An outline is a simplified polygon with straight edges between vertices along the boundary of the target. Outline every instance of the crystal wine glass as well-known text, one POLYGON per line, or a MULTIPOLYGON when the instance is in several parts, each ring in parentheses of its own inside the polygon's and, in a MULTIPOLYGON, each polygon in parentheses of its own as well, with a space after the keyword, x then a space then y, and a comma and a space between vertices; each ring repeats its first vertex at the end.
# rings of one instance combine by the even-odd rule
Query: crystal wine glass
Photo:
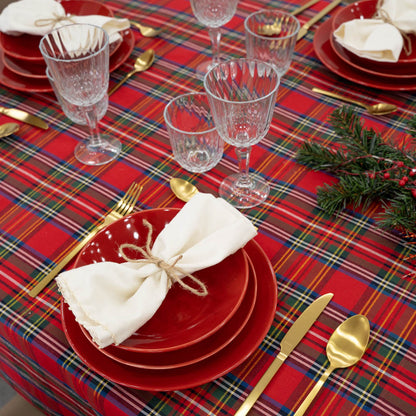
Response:
POLYGON ((268 132, 273 114, 280 80, 279 74, 273 65, 260 61, 245 59, 236 59, 219 64, 211 69, 204 78, 204 86, 208 96, 216 128, 224 141, 234 146, 239 163, 239 172, 224 179, 220 186, 219 195, 237 208, 248 208, 256 206, 264 201, 269 193, 269 185, 263 178, 254 173, 249 173, 249 161, 251 146, 259 142, 268 132))
POLYGON ((90 136, 87 142, 79 143, 75 149, 75 156, 79 161, 88 165, 101 165, 109 162, 117 157, 121 150, 121 143, 116 139, 99 134, 98 119, 104 115, 103 106, 107 109, 108 105, 109 61, 109 40, 106 31, 99 27, 87 24, 72 24, 55 29, 41 38, 40 49, 49 69, 50 76, 58 93, 67 104, 65 108, 65 113, 72 121, 77 122, 82 113, 90 130, 90 136))
POLYGON ((213 57, 210 61, 201 63, 197 68, 197 72, 206 74, 211 67, 214 66, 220 62, 220 51, 221 31, 220 27, 230 21, 234 15, 236 11, 238 0, 190 0, 192 9, 195 16, 199 22, 208 27, 210 38, 212 43, 213 57))

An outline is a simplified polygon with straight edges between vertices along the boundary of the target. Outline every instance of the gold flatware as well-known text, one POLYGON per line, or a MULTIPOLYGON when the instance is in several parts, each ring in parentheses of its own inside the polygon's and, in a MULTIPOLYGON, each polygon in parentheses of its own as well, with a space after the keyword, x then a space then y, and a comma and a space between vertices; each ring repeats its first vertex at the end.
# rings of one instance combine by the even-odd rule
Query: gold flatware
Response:
POLYGON ((333 293, 328 293, 318 298, 310 305, 304 311, 294 323, 281 341, 281 348, 279 353, 251 392, 245 400, 240 408, 235 414, 235 416, 245 416, 276 373, 285 360, 306 334, 333 297, 333 293))
MULTIPOLYGON (((261 26, 258 30, 258 34, 265 36, 278 36, 281 32, 281 22, 275 22, 271 25, 266 25, 268 24, 261 26)), ((321 0, 312 0, 301 6, 299 7, 290 13, 292 16, 296 16, 302 12, 315 4, 321 0)))
POLYGON ((13 108, 0 107, 0 113, 30 125, 44 129, 48 129, 48 124, 44 121, 38 117, 21 110, 13 108))
POLYGON ((398 110, 396 105, 385 103, 379 103, 371 105, 368 105, 360 101, 349 98, 336 93, 331 92, 317 88, 312 88, 312 91, 334 98, 360 106, 366 109, 370 114, 375 115, 385 115, 390 114, 398 110))
POLYGON ((18 130, 20 126, 16 123, 7 123, 0 125, 0 138, 6 137, 14 133, 18 130))
POLYGON ((110 95, 116 91, 119 87, 133 75, 136 73, 145 71, 153 64, 155 56, 154 49, 149 49, 140 55, 136 60, 134 64, 134 69, 127 74, 123 79, 110 90, 108 94, 110 95))
POLYGON ((162 30, 161 29, 157 29, 147 26, 141 24, 133 21, 130 21, 131 24, 137 28, 144 37, 154 37, 160 34, 162 30))
POLYGON ((197 192, 198 194, 198 189, 193 185, 189 182, 183 179, 179 178, 171 178, 170 181, 170 187, 176 197, 185 202, 188 202, 197 192))
POLYGON ((317 22, 321 19, 333 9, 340 4, 342 0, 335 0, 331 3, 306 23, 302 26, 298 34, 297 40, 299 40, 304 37, 310 28, 317 22))
POLYGON ((88 233, 88 235, 82 240, 45 276, 28 292, 30 296, 35 297, 45 288, 68 263, 72 259, 78 254, 83 247, 102 229, 106 226, 118 220, 131 213, 135 205, 142 190, 142 186, 134 182, 129 188, 126 193, 119 201, 113 210, 106 215, 101 223, 88 233))
POLYGON ((318 381, 296 412, 294 416, 302 416, 314 399, 328 377, 336 368, 346 368, 355 364, 360 360, 366 350, 369 339, 370 331, 370 327, 368 319, 362 315, 356 315, 349 318, 339 325, 330 338, 327 345, 326 350, 327 355, 330 365, 318 381))

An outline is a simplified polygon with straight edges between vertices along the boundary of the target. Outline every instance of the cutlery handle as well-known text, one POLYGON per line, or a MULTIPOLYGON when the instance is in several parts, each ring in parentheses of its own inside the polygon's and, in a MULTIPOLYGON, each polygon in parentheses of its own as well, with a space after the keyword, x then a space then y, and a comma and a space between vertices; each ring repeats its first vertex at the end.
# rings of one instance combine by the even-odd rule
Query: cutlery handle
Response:
POLYGON ((241 406, 235 414, 235 416, 245 416, 254 404, 271 380, 276 373, 287 357, 287 355, 281 351, 279 353, 254 388, 247 397, 241 406))
POLYGON ((137 72, 134 70, 130 72, 124 77, 124 78, 109 91, 108 94, 109 95, 113 94, 118 88, 134 74, 137 72))
POLYGON ((321 0, 312 0, 302 6, 299 7, 292 12, 290 14, 294 16, 301 13, 302 12, 315 4, 321 0))
POLYGON ((334 98, 347 102, 358 105, 358 106, 366 108, 366 107, 362 102, 346 97, 339 95, 335 93, 320 89, 321 88, 314 88, 316 87, 312 88, 312 91, 334 98))
POLYGON ((320 390, 327 379, 334 369, 331 365, 326 370, 321 377, 307 396, 303 401, 300 406, 297 410, 294 416, 303 416, 306 411, 320 390))
POLYGON ((93 230, 70 251, 50 272, 46 275, 28 292, 31 297, 36 297, 56 276, 80 251, 92 238, 102 227, 98 226, 93 230))

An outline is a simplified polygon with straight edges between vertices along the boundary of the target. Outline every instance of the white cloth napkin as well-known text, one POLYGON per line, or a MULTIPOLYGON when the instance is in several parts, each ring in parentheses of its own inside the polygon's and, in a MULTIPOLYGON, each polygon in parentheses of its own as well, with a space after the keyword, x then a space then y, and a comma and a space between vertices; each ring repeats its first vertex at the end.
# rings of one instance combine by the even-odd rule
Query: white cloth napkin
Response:
POLYGON ((416 33, 416 0, 384 0, 380 9, 382 14, 370 19, 356 19, 343 23, 334 33, 335 40, 348 50, 359 56, 377 61, 390 62, 397 62, 403 48, 404 42, 400 30, 406 33, 416 33), (387 22, 380 17, 387 14, 392 23, 387 22))
POLYGON ((0 15, 0 31, 6 34, 12 35, 16 35, 26 34, 42 36, 56 28, 73 23, 87 23, 101 27, 106 30, 112 43, 121 39, 120 32, 129 28, 130 24, 129 19, 118 19, 113 17, 97 15, 81 16, 67 16, 64 8, 61 4, 54 0, 19 0, 19 1, 11 3, 4 9, 0 15), (69 18, 58 21, 56 20, 66 16, 69 18))
MULTIPOLYGON (((56 279, 59 289, 75 316, 76 320, 88 330, 96 344, 101 348, 105 347, 113 343, 117 345, 125 340, 150 319, 162 303, 171 286, 167 273, 154 264, 101 262, 62 272, 56 279)), ((191 199, 161 232, 157 237, 152 248, 152 254, 171 264, 181 255, 183 256, 176 265, 187 273, 192 273, 219 263, 242 247, 256 235, 256 229, 246 217, 225 201, 208 194, 198 193, 191 199)))

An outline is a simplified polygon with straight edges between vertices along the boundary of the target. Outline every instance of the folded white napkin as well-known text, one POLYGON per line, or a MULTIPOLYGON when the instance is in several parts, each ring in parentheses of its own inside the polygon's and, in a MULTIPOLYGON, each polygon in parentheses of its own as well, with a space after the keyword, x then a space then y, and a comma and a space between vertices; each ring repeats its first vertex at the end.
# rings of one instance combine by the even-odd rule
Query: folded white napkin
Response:
POLYGON ((73 23, 87 23, 101 27, 107 31, 111 43, 121 39, 120 32, 129 28, 130 24, 128 19, 118 19, 113 17, 97 15, 81 16, 67 15, 63 6, 55 0, 19 0, 19 1, 11 3, 4 9, 0 15, 0 31, 10 35, 16 35, 26 34, 42 36, 56 28, 73 23))
MULTIPOLYGON (((154 264, 138 262, 128 262, 119 264, 110 262, 101 262, 70 270, 60 274, 56 279, 59 289, 75 316, 76 320, 88 330, 96 344, 101 348, 105 347, 113 343, 117 345, 125 340, 150 319, 162 303, 172 284, 165 270, 154 264)), ((161 232, 157 237, 151 250, 153 255, 171 265, 177 260, 176 266, 186 273, 192 273, 219 263, 242 247, 256 235, 256 229, 246 217, 225 201, 208 194, 198 193, 191 199, 161 232)), ((190 278, 185 276, 184 283, 190 278)))
POLYGON ((416 32, 416 0, 384 0, 376 16, 370 19, 356 19, 343 23, 334 33, 335 40, 348 50, 359 56, 377 61, 392 62, 397 62, 404 46, 404 40, 401 31, 406 34, 416 32))

